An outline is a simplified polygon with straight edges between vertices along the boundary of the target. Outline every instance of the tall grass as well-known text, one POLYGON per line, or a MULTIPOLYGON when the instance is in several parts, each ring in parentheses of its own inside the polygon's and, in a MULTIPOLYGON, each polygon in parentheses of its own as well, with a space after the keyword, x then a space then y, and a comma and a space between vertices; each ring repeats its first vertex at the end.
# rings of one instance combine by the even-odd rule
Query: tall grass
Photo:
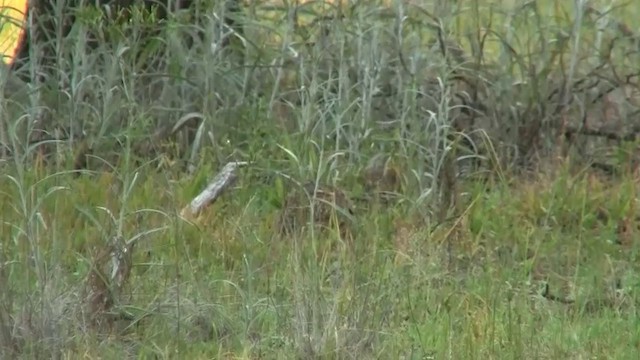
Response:
POLYGON ((93 8, 80 9, 68 36, 53 35, 48 43, 32 44, 28 63, 14 72, 29 81, 19 92, 7 91, 1 101, 4 157, 0 182, 0 287, 0 345, 2 357, 23 358, 120 357, 205 358, 635 358, 638 329, 635 321, 638 283, 634 173, 630 170, 609 178, 589 168, 594 161, 618 169, 629 155, 608 157, 604 148, 623 153, 635 144, 621 144, 637 109, 634 69, 637 37, 623 28, 638 10, 634 4, 547 1, 529 2, 405 2, 357 1, 249 4, 237 15, 217 3, 179 12, 161 20, 133 11, 132 21, 109 21, 93 8), (188 221, 177 214, 227 161, 249 161, 235 186, 196 220, 188 221), (102 311, 88 305, 87 287, 102 276, 110 304, 102 311), (121 249, 131 260, 125 281, 119 285, 111 259, 121 249), (295 232, 281 233, 278 225, 294 216, 295 232), (225 16, 235 16, 242 29, 223 24, 225 16), (91 321, 98 314, 105 323, 91 321))

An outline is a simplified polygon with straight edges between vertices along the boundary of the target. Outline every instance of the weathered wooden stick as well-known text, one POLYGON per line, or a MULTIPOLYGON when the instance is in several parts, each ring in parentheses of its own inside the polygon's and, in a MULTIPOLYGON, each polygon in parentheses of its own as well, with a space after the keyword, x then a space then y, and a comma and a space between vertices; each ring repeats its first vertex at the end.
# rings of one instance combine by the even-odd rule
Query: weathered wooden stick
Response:
POLYGON ((237 178, 236 172, 237 168, 249 164, 246 162, 230 162, 225 165, 221 171, 198 196, 193 199, 190 204, 183 208, 180 215, 184 218, 189 219, 194 219, 207 207, 217 200, 217 199, 230 185, 234 183, 237 178))

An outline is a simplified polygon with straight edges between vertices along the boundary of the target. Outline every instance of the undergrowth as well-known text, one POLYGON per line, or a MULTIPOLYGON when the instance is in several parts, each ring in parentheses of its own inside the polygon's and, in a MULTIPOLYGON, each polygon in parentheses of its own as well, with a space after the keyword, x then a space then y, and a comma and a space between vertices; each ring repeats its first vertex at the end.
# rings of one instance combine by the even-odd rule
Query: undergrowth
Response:
POLYGON ((232 8, 217 3, 181 10, 162 19, 133 11, 130 19, 106 19, 95 9, 81 9, 67 36, 30 44, 30 59, 11 70, 23 81, 9 81, 2 101, 0 203, 0 355, 13 358, 407 358, 635 358, 640 337, 636 309, 639 283, 636 194, 637 45, 640 38, 626 24, 639 10, 634 4, 547 1, 487 4, 479 2, 382 3, 377 1, 280 3, 275 1, 232 8), (247 161, 234 184, 195 220, 180 216, 180 210, 202 191, 218 170, 231 161, 247 161))

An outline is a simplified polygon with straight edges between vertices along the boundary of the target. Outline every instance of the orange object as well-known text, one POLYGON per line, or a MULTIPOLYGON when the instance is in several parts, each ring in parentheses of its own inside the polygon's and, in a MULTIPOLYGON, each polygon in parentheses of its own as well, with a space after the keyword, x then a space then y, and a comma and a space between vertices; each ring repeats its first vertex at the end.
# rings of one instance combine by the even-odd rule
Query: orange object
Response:
POLYGON ((11 65, 15 60, 25 39, 26 24, 28 9, 28 0, 0 0, 0 53, 5 64, 11 65))

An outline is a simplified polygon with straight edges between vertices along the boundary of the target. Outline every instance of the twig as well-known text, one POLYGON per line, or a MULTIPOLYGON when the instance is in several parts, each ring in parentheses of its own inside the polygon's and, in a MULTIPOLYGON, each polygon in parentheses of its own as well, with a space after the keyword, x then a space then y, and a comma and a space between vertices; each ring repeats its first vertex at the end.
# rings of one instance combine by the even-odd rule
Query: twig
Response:
POLYGON ((182 218, 191 219, 196 217, 207 207, 217 200, 224 190, 230 186, 237 178, 236 171, 238 167, 247 165, 247 162, 231 162, 226 164, 221 171, 198 196, 194 198, 188 206, 184 207, 181 213, 182 218))

